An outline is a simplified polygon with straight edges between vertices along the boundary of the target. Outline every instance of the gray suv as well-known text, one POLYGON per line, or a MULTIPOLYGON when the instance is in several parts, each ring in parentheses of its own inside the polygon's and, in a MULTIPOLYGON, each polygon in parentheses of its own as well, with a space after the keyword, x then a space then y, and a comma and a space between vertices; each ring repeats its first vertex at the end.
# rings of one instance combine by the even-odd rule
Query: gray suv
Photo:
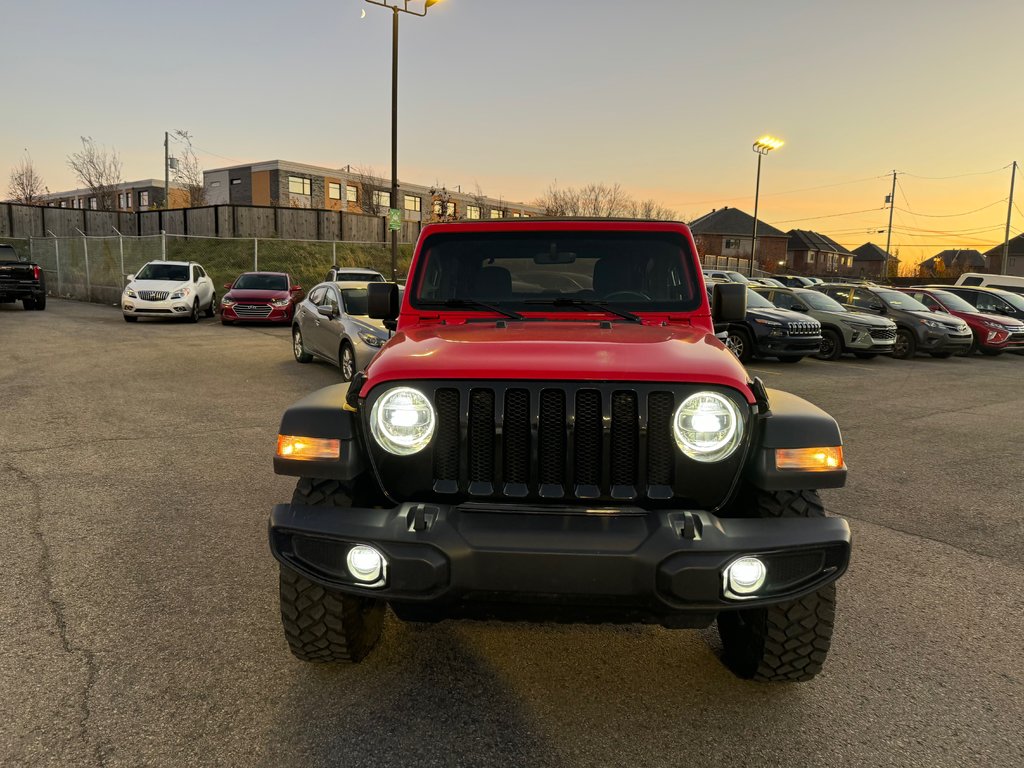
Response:
POLYGON ((822 327, 822 341, 817 358, 825 360, 836 360, 845 352, 851 352, 858 358, 869 359, 881 354, 892 354, 897 334, 897 326, 892 320, 863 312, 851 311, 820 291, 800 288, 773 288, 753 286, 754 290, 767 298, 778 308, 804 313, 820 322, 822 327))
POLYGON ((926 306, 904 293, 889 288, 826 284, 815 288, 851 310, 885 316, 897 325, 897 333, 892 355, 896 359, 911 359, 919 350, 939 359, 967 352, 973 342, 973 333, 965 322, 949 314, 930 312, 926 306))

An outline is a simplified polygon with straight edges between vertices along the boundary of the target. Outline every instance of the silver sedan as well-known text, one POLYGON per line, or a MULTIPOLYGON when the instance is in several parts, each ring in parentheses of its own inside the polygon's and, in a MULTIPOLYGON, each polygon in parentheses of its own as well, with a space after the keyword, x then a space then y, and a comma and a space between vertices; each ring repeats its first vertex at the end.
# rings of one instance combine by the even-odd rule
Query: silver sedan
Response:
POLYGON ((370 319, 367 315, 367 282, 328 282, 319 284, 309 291, 305 299, 296 307, 292 328, 293 352, 298 363, 308 363, 315 357, 340 366, 343 381, 350 381, 357 371, 362 371, 391 335, 382 325, 382 321, 370 319))

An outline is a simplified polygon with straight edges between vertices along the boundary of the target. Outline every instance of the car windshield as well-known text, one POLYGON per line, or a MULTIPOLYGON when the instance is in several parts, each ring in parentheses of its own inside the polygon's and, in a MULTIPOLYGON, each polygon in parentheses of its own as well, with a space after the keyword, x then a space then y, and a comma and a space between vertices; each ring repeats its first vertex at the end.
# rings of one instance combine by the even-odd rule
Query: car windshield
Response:
POLYGON ((729 271, 724 274, 728 275, 729 279, 734 282, 748 284, 751 282, 747 277, 740 273, 735 271, 729 271))
POLYGON ((370 282, 384 282, 383 276, 377 273, 365 272, 350 272, 338 271, 336 281, 341 282, 351 281, 370 282))
POLYGON ((978 310, 961 297, 949 292, 943 291, 937 291, 932 295, 948 310, 969 313, 977 313, 978 310))
POLYGON ((135 276, 135 280, 163 280, 168 281, 183 282, 189 280, 189 267, 186 265, 162 263, 147 263, 135 276))
POLYGON ((929 311, 925 305, 908 295, 898 291, 890 290, 876 290, 876 295, 890 308, 908 311, 921 311, 925 312, 929 311))
POLYGON ((345 313, 349 315, 360 316, 366 316, 368 313, 368 290, 364 288, 360 289, 341 289, 344 305, 345 313))
POLYGON ((1006 291, 999 291, 998 297, 1010 304, 1018 310, 1024 312, 1024 297, 1017 294, 1006 291))
POLYGON ((846 312, 847 310, 839 303, 830 297, 822 293, 815 291, 808 291, 797 294, 799 298, 806 302, 812 309, 833 312, 846 312))
POLYGON ((424 241, 412 281, 411 303, 416 307, 460 306, 481 303, 514 311, 545 311, 545 304, 569 311, 601 311, 602 305, 630 311, 691 311, 699 308, 702 298, 687 241, 680 234, 669 232, 578 231, 484 232, 438 234, 424 241))
POLYGON ((767 299, 752 289, 747 289, 747 306, 755 308, 763 308, 778 309, 775 305, 767 299))
POLYGON ((288 291, 288 280, 286 276, 275 274, 247 273, 240 276, 235 282, 232 287, 233 289, 248 290, 288 291))

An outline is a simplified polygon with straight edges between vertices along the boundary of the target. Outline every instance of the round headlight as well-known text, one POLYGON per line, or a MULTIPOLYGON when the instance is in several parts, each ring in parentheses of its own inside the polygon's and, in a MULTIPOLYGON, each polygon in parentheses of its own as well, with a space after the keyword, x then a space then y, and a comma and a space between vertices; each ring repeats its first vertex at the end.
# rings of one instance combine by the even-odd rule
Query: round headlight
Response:
POLYGON ((372 434, 378 443, 388 452, 397 455, 409 455, 420 451, 428 444, 434 433, 436 421, 435 411, 427 397, 417 390, 409 387, 396 387, 383 394, 373 405, 370 417, 372 434))
POLYGON ((677 445, 686 456, 701 462, 713 462, 726 458, 736 449, 742 438, 742 422, 737 406, 728 398, 715 392, 700 392, 687 398, 676 411, 673 421, 673 432, 677 445))

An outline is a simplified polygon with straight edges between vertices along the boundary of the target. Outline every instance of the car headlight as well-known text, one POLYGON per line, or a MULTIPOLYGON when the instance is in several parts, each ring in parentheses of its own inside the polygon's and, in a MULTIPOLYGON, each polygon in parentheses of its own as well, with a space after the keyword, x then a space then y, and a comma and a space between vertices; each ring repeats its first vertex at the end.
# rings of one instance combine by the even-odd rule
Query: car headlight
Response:
POLYGON ((137 298, 137 294, 136 293, 131 287, 125 289, 125 296, 129 297, 130 298, 137 298))
POLYGON ((287 307, 290 303, 290 299, 276 299, 271 302, 274 307, 282 308, 287 307))
POLYGON ((941 322, 933 320, 927 319, 922 319, 921 323, 930 328, 947 331, 951 329, 947 325, 941 322))
POLYGON ((380 446, 390 453, 401 456, 413 454, 423 449, 430 441, 435 430, 436 416, 433 406, 425 395, 418 390, 408 387, 396 387, 384 393, 373 405, 370 416, 371 432, 380 446))
POLYGON ((364 331, 360 331, 358 335, 361 341, 371 347, 378 348, 384 345, 386 340, 379 337, 369 332, 364 331))
POLYGON ((702 462, 715 462, 728 457, 741 442, 743 425, 738 408, 729 398, 715 392, 699 392, 685 399, 676 411, 673 420, 673 434, 678 447, 689 458, 702 462))
POLYGON ((236 304, 236 301, 232 298, 226 296, 221 298, 221 306, 232 306, 236 304))
POLYGON ((186 297, 192 292, 188 285, 173 292, 169 297, 171 299, 182 299, 186 297))
POLYGON ((772 327, 781 327, 782 323, 775 321, 763 319, 757 318, 759 319, 755 319, 755 322, 761 325, 772 327))

